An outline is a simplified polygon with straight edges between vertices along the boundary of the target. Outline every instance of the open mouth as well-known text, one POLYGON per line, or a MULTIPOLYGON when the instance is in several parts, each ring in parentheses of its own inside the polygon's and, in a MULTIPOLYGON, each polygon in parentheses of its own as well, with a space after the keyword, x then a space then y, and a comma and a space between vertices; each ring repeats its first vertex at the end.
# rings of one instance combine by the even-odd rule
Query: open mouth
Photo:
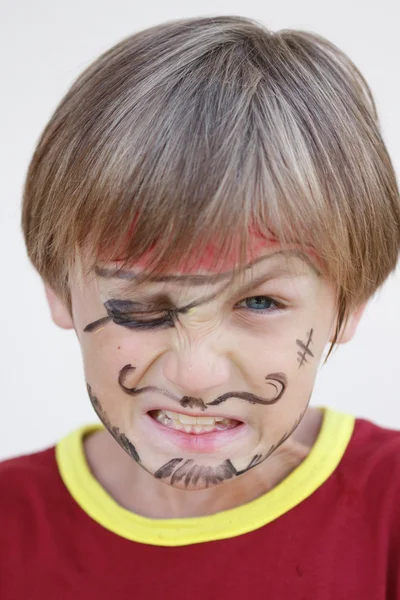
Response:
POLYGON ((205 416, 189 415, 161 409, 159 410, 150 410, 148 415, 169 429, 180 431, 191 434, 198 435, 233 429, 242 423, 240 421, 220 416, 205 416))

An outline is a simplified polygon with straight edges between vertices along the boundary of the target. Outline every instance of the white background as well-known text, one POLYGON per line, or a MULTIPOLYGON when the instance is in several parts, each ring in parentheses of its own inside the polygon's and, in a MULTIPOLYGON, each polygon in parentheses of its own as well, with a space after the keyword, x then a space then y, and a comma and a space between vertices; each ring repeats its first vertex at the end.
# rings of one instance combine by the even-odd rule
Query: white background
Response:
MULTIPOLYGON (((400 165, 400 102, 398 25, 400 8, 397 0, 337 0, 333 2, 306 0, 187 1, 67 0, 55 2, 50 0, 3 0, 0 6, 1 72, 1 156, 0 249, 1 253, 0 360, 1 368, 0 459, 41 449, 54 443, 62 436, 79 425, 98 421, 86 393, 79 347, 74 332, 57 329, 50 319, 40 279, 28 262, 20 229, 20 209, 23 183, 29 161, 41 132, 62 97, 79 73, 101 53, 129 34, 162 21, 191 16, 242 15, 261 20, 269 29, 296 28, 310 30, 325 36, 347 53, 366 76, 376 100, 385 140, 398 174, 400 165)), ((399 268, 369 305, 353 341, 339 348, 320 371, 311 404, 322 404, 369 419, 388 427, 400 429, 399 363, 400 315, 400 274, 399 268)))

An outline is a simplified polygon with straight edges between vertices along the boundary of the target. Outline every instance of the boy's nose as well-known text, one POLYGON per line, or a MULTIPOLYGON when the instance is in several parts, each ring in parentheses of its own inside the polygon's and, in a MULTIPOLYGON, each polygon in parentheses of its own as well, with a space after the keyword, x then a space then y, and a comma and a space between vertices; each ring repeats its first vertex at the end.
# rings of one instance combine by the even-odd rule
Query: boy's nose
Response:
POLYGON ((180 390, 183 395, 200 396, 207 391, 221 386, 225 384, 229 381, 230 373, 230 364, 228 358, 203 347, 196 350, 190 349, 183 351, 176 350, 170 352, 164 356, 163 369, 163 373, 168 382, 173 386, 176 391, 180 390))

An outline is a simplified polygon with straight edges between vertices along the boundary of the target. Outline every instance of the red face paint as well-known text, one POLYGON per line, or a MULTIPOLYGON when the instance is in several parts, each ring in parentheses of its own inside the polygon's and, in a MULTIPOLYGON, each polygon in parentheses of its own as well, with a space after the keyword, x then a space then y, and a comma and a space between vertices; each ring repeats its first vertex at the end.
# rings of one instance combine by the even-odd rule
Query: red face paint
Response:
MULTIPOLYGON (((230 271, 237 265, 239 253, 237 249, 234 249, 224 257, 224 260, 218 259, 217 248, 210 242, 201 255, 195 258, 177 260, 170 268, 176 273, 185 274, 194 273, 200 271, 208 271, 212 273, 217 273, 221 271, 230 271)), ((267 250, 274 247, 281 245, 280 241, 276 238, 272 236, 268 238, 261 234, 257 228, 251 227, 246 258, 247 263, 253 262, 267 250)), ((149 251, 142 256, 139 260, 135 261, 134 265, 144 270, 151 265, 156 249, 156 243, 149 251)), ((320 262, 314 248, 308 247, 307 252, 320 262)), ((298 244, 290 244, 285 247, 289 249, 298 247, 298 244)), ((116 258, 114 262, 122 262, 124 258, 116 258)), ((132 236, 135 220, 129 232, 132 236)))

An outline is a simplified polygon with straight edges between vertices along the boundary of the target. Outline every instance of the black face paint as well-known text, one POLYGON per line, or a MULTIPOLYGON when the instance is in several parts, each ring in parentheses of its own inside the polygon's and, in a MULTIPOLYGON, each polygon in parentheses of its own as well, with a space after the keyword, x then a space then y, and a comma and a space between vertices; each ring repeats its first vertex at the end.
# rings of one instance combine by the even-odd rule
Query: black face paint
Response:
POLYGON ((270 389, 271 393, 270 397, 261 397, 248 392, 228 392, 218 397, 213 401, 206 403, 200 398, 188 397, 179 398, 165 389, 154 386, 147 386, 140 388, 134 387, 130 388, 125 385, 126 378, 135 371, 135 367, 129 364, 123 367, 120 371, 118 379, 118 383, 125 393, 132 395, 136 395, 148 391, 159 393, 177 402, 184 407, 190 406, 191 407, 198 406, 202 410, 206 410, 207 406, 213 406, 218 405, 230 398, 235 398, 244 400, 252 404, 257 404, 268 405, 276 403, 282 396, 287 386, 287 376, 283 373, 274 373, 270 374, 266 377, 266 381, 270 389))
POLYGON ((94 332, 100 328, 103 325, 107 324, 111 319, 112 318, 108 316, 99 319, 89 324, 85 327, 83 331, 86 332, 90 332, 88 333, 94 332))
POLYGON ((285 433, 279 441, 271 447, 265 455, 259 454, 254 455, 247 466, 241 470, 237 470, 229 458, 215 467, 201 465, 197 465, 193 459, 184 460, 183 458, 174 458, 158 469, 154 474, 155 478, 169 480, 170 485, 174 485, 178 482, 183 480, 184 486, 188 487, 191 482, 194 486, 200 481, 204 482, 207 488, 211 484, 216 484, 243 474, 258 465, 265 460, 281 445, 289 438, 298 426, 302 419, 308 407, 308 404, 298 418, 290 431, 285 433))
POLYGON ((253 404, 259 404, 268 405, 276 403, 282 396, 287 386, 287 376, 283 373, 274 373, 266 376, 266 381, 271 387, 271 398, 266 398, 260 397, 248 392, 229 392, 220 396, 212 402, 206 403, 209 405, 218 405, 227 400, 228 398, 233 397, 245 400, 253 404))
POLYGON ((179 404, 184 408, 189 407, 191 408, 196 407, 201 408, 199 409, 203 411, 207 409, 207 406, 201 398, 192 397, 188 396, 184 396, 180 401, 179 399, 179 404))
POLYGON ((121 369, 119 373, 118 382, 123 391, 129 395, 133 396, 147 391, 152 392, 157 392, 171 399, 179 402, 179 398, 167 390, 153 386, 145 386, 141 388, 129 388, 124 385, 125 380, 128 374, 130 374, 135 371, 136 367, 135 367, 130 364, 128 364, 121 369))
POLYGON ((170 309, 158 309, 157 311, 149 309, 145 310, 143 303, 138 303, 128 300, 111 299, 103 303, 109 316, 115 324, 131 329, 138 329, 142 330, 151 329, 162 329, 174 327, 176 318, 175 311, 170 309))
MULTIPOLYGON (((130 329, 145 330, 173 327, 180 314, 185 314, 192 308, 202 305, 213 300, 230 285, 234 270, 221 273, 202 275, 155 275, 146 279, 151 282, 160 283, 174 282, 186 286, 193 286, 223 283, 217 292, 179 308, 174 306, 169 297, 163 294, 155 296, 155 300, 145 304, 128 300, 114 299, 107 300, 104 304, 108 314, 108 320, 100 322, 101 318, 83 328, 85 332, 92 332, 102 324, 111 320, 115 323, 130 329)), ((259 257, 244 267, 244 273, 259 263, 267 261, 278 255, 291 256, 297 256, 307 264, 317 277, 321 277, 321 274, 314 264, 310 257, 296 249, 279 250, 267 256, 259 257)), ((141 278, 140 274, 119 268, 111 269, 97 266, 93 269, 98 278, 109 279, 114 278, 131 281, 135 281, 140 285, 141 278)), ((263 275, 248 285, 246 289, 256 288, 260 284, 268 280, 269 275, 263 275)), ((280 268, 280 272, 293 273, 280 268)))
MULTIPOLYGON (((183 479, 185 487, 188 487, 191 482, 194 486, 200 481, 204 481, 207 488, 210 484, 217 484, 245 473, 265 460, 282 444, 291 436, 301 421, 308 407, 308 402, 306 407, 299 417, 290 431, 284 434, 280 440, 269 449, 265 456, 258 454, 254 455, 247 466, 241 470, 237 470, 229 458, 216 467, 197 465, 193 459, 188 459, 184 462, 184 458, 175 458, 169 461, 155 472, 154 476, 159 479, 169 479, 171 485, 175 484, 183 479)), ((94 394, 90 385, 87 382, 87 389, 90 400, 95 411, 101 421, 117 442, 127 453, 134 460, 141 465, 141 460, 136 449, 124 433, 120 432, 118 427, 112 426, 98 399, 94 394)))
POLYGON ((185 314, 194 308, 207 303, 215 299, 225 289, 230 285, 230 281, 214 293, 203 297, 180 308, 174 307, 168 296, 164 294, 160 294, 151 301, 144 303, 121 299, 112 299, 105 301, 104 306, 108 315, 89 324, 84 328, 84 332, 92 332, 110 321, 129 329, 139 330, 164 329, 174 327, 178 319, 180 314, 185 314))
POLYGON ((126 435, 120 431, 118 427, 112 426, 97 397, 93 394, 91 386, 87 383, 87 389, 90 400, 95 411, 101 421, 117 442, 137 463, 140 463, 140 458, 138 453, 136 449, 133 444, 129 441, 126 435))
POLYGON ((215 484, 220 483, 225 480, 230 479, 237 475, 237 472, 229 459, 225 461, 216 467, 197 465, 193 459, 189 459, 183 462, 183 459, 173 459, 155 472, 154 476, 159 479, 169 479, 169 484, 174 485, 183 479, 185 487, 188 487, 190 483, 196 484, 200 481, 204 481, 207 487, 211 484, 215 484))
POLYGON ((299 365, 299 369, 303 364, 304 362, 308 364, 308 362, 306 359, 306 355, 313 357, 314 357, 314 355, 309 348, 310 343, 314 340, 312 340, 313 329, 309 329, 311 331, 307 332, 308 338, 306 344, 304 344, 301 340, 297 339, 296 340, 296 344, 303 350, 297 352, 299 365))

